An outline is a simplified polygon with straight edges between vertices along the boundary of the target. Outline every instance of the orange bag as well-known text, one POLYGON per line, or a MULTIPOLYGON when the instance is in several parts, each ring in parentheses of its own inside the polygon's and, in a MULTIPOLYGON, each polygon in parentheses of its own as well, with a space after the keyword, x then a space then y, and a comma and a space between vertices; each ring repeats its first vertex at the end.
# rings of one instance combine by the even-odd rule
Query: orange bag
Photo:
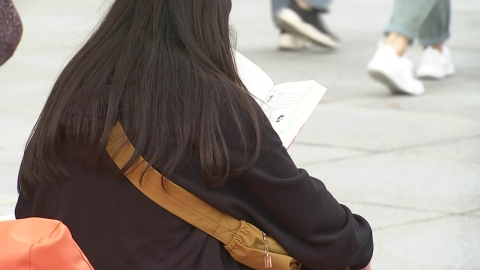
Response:
POLYGON ((61 221, 38 218, 23 219, 0 222, 0 269, 17 270, 92 270, 94 269, 76 243, 73 238, 68 228, 61 221))

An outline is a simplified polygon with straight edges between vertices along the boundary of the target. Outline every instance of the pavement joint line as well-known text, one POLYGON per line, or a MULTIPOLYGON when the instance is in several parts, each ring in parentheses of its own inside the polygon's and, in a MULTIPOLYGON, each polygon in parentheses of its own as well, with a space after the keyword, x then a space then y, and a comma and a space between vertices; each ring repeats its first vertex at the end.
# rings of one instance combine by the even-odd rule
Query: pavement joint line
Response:
POLYGON ((365 205, 370 206, 375 206, 379 207, 397 209, 406 210, 410 210, 420 212, 432 213, 443 214, 455 214, 455 212, 451 212, 443 211, 432 209, 417 208, 415 207, 398 205, 383 203, 371 202, 363 201, 359 201, 348 199, 341 199, 338 201, 343 202, 347 202, 365 205))
POLYGON ((441 141, 433 142, 429 143, 415 144, 407 146, 396 148, 395 148, 388 150, 382 150, 378 151, 381 153, 383 152, 387 153, 399 151, 403 151, 410 150, 418 148, 435 146, 447 144, 451 144, 464 141, 472 140, 480 138, 480 134, 474 134, 476 135, 472 135, 465 137, 454 138, 441 141))
POLYGON ((353 147, 334 145, 318 143, 314 143, 302 141, 294 141, 293 145, 309 146, 316 147, 320 147, 331 148, 348 150, 359 151, 363 152, 374 153, 378 152, 378 150, 374 150, 362 148, 353 147))
POLYGON ((411 221, 395 224, 392 225, 382 226, 376 228, 372 228, 373 231, 382 231, 390 229, 407 226, 414 225, 427 222, 444 219, 453 216, 449 214, 445 214, 439 216, 427 218, 419 219, 411 221))
MULTIPOLYGON (((380 94, 376 92, 374 93, 368 93, 356 95, 348 96, 350 97, 341 98, 337 98, 332 100, 328 100, 322 101, 321 105, 322 104, 339 104, 353 101, 360 100, 364 98, 375 98, 376 100, 389 101, 395 101, 400 98, 406 99, 410 98, 409 96, 398 94, 391 95, 390 93, 386 94, 380 94)), ((397 110, 399 109, 393 108, 375 108, 364 106, 352 104, 347 104, 345 105, 360 108, 366 108, 386 110, 397 110)), ((398 110, 400 111, 411 112, 425 113, 427 112, 404 110, 398 110)))
MULTIPOLYGON (((361 94, 347 97, 334 99, 332 100, 326 100, 321 102, 320 105, 323 104, 338 104, 352 101, 364 99, 363 98, 373 97, 378 98, 378 94, 376 93, 368 93, 366 94, 361 94)), ((387 96, 390 97, 392 96, 387 96)))
POLYGON ((333 145, 321 143, 316 143, 301 141, 296 141, 293 143, 297 145, 317 147, 334 148, 366 152, 374 154, 390 153, 391 152, 408 150, 416 148, 434 146, 442 144, 449 144, 464 141, 472 140, 480 138, 480 132, 479 134, 471 135, 466 137, 454 138, 441 141, 433 142, 429 143, 415 144, 404 146, 396 148, 392 148, 384 150, 377 150, 361 148, 347 146, 333 145))
POLYGON ((479 215, 471 214, 456 214, 451 216, 467 217, 472 218, 476 218, 480 219, 480 216, 479 215))
POLYGON ((381 226, 376 228, 372 228, 372 230, 376 231, 380 231, 395 228, 406 226, 414 225, 427 222, 444 219, 451 217, 460 216, 466 216, 470 217, 479 218, 478 216, 470 215, 467 213, 472 213, 479 209, 474 209, 476 210, 471 210, 460 212, 454 212, 441 215, 434 217, 419 219, 411 221, 396 224, 384 226, 381 226))
POLYGON ((478 208, 474 209, 460 212, 456 212, 452 213, 454 215, 461 216, 476 217, 480 218, 480 217, 477 213, 479 210, 480 212, 480 208, 478 208))
POLYGON ((318 164, 325 164, 360 158, 382 154, 388 154, 398 152, 402 152, 419 148, 436 146, 440 145, 451 144, 464 141, 472 140, 480 138, 480 134, 476 134, 471 136, 460 138, 451 139, 443 141, 439 141, 430 143, 419 144, 390 149, 384 150, 371 150, 348 147, 345 147, 333 145, 329 145, 312 143, 299 141, 300 142, 295 142, 295 144, 304 146, 321 147, 349 150, 359 151, 363 151, 365 153, 358 155, 342 158, 338 158, 323 160, 325 161, 309 162, 303 163, 302 166, 310 166, 318 164))
MULTIPOLYGON (((325 104, 334 105, 338 104, 339 105, 350 107, 363 109, 382 110, 392 111, 405 112, 409 112, 419 114, 427 114, 434 115, 442 117, 443 116, 449 116, 448 114, 435 112, 429 112, 421 111, 413 109, 402 109, 383 107, 367 107, 369 106, 358 104, 360 105, 354 104, 342 104, 342 103, 354 101, 358 100, 362 100, 362 98, 351 98, 353 99, 338 100, 329 102, 325 102, 325 104)), ((396 101, 394 100, 387 100, 390 101, 396 101)), ((471 120, 477 122, 479 121, 471 120)), ((380 97, 376 97, 377 99, 380 97)))

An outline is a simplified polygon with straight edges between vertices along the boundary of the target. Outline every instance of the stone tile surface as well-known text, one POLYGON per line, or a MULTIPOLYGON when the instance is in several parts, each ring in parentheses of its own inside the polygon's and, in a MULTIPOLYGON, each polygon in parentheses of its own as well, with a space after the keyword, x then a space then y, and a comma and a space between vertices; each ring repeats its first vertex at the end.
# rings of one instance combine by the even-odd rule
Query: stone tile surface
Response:
POLYGON ((374 235, 377 245, 373 261, 375 269, 390 269, 394 270, 409 269, 430 269, 449 270, 472 269, 480 269, 480 257, 476 251, 480 250, 480 229, 480 218, 472 217, 460 217, 456 216, 389 229, 376 231, 374 235))
POLYGON ((335 103, 320 105, 296 139, 300 142, 327 144, 348 148, 375 151, 392 150, 407 147, 436 143, 480 135, 480 122, 468 119, 436 114, 419 113, 412 111, 403 111, 387 109, 378 109, 354 107, 335 103))
POLYGON ((479 165, 480 163, 480 139, 479 135, 474 137, 443 144, 416 148, 416 149, 411 151, 415 153, 415 154, 427 157, 433 157, 437 159, 441 159, 448 160, 457 161, 461 163, 467 163, 479 165))
POLYGON ((405 151, 386 154, 381 154, 336 162, 322 163, 306 167, 310 174, 325 182, 326 186, 339 198, 384 204, 411 207, 415 209, 423 209, 447 212, 460 212, 480 208, 480 164, 465 163, 424 157, 405 151))
POLYGON ((480 217, 480 210, 476 211, 474 211, 468 214, 471 215, 475 216, 480 217))
MULTIPOLYGON (((433 88, 435 91, 430 92, 426 95, 414 98, 407 96, 379 96, 374 98, 370 97, 364 97, 343 101, 342 104, 345 105, 366 108, 384 109, 400 111, 431 113, 439 115, 443 115, 469 119, 477 122, 480 121, 480 95, 478 88, 464 81, 460 74, 442 82, 442 89, 433 88)), ((439 82, 426 81, 426 86, 435 87, 439 82)), ((480 53, 475 61, 480 62, 480 53)))

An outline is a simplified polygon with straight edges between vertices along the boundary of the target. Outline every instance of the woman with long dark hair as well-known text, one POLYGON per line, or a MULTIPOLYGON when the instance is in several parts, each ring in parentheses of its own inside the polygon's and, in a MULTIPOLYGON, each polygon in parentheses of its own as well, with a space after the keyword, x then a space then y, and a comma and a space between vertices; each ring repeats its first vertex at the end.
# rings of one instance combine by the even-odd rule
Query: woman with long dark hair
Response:
POLYGON ((18 185, 20 194, 16 209, 16 218, 36 216, 61 220, 69 227, 74 238, 96 269, 249 269, 233 259, 220 242, 157 205, 137 190, 115 166, 105 149, 113 126, 119 121, 136 150, 131 161, 140 156, 170 180, 222 212, 254 224, 279 242, 295 258, 307 268, 364 268, 369 264, 373 251, 372 232, 367 222, 336 201, 321 182, 296 167, 263 113, 240 79, 237 73, 229 36, 229 14, 232 7, 231 0, 116 0, 100 26, 65 68, 57 80, 29 139, 19 173, 18 185))

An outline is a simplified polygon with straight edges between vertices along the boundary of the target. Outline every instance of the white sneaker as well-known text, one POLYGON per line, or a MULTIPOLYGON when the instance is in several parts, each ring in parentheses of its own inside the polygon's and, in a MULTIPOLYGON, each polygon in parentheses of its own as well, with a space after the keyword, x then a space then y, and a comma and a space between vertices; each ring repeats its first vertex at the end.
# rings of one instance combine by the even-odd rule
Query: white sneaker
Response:
POLYGON ((419 78, 442 79, 455 73, 455 69, 453 64, 450 58, 450 52, 448 48, 444 45, 442 52, 430 47, 424 50, 420 63, 416 72, 419 78))
POLYGON ((373 58, 368 64, 367 69, 371 77, 375 80, 385 85, 394 93, 399 93, 413 95, 420 95, 424 93, 425 89, 423 83, 415 78, 413 72, 413 63, 405 57, 400 57, 390 45, 383 45, 378 49, 373 58))
MULTIPOLYGON (((400 57, 403 59, 409 64, 409 66, 413 71, 415 68, 415 63, 409 59, 407 52, 406 52, 400 57)), ((377 50, 379 50, 384 46, 386 45, 386 41, 385 40, 381 40, 377 42, 377 50)))
POLYGON ((312 43, 296 35, 289 33, 281 33, 280 36, 278 47, 281 50, 295 51, 307 49, 311 47, 312 47, 312 43))

